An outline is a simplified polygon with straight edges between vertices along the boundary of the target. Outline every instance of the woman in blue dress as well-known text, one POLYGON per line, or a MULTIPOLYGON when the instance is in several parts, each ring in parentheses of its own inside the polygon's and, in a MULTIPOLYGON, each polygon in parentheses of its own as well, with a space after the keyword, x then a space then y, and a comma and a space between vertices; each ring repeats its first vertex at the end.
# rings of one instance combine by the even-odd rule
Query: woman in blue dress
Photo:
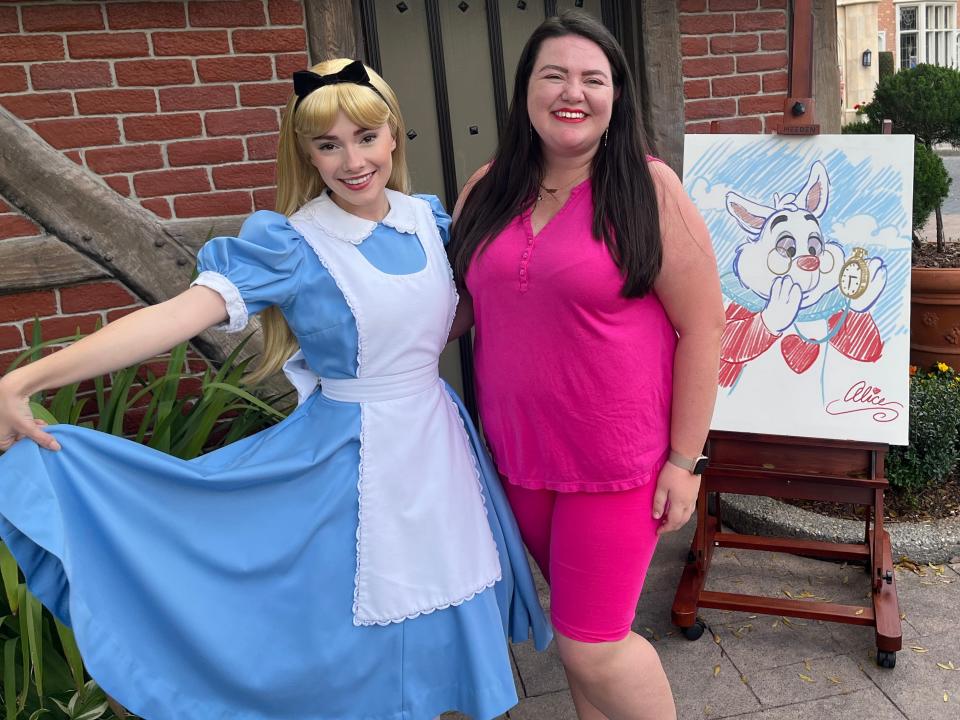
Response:
POLYGON ((423 720, 455 708, 478 719, 496 717, 517 702, 505 635, 544 647, 550 641, 518 533, 492 466, 459 400, 439 378, 437 365, 457 304, 444 246, 450 221, 435 198, 410 197, 404 154, 404 129, 394 93, 379 76, 358 62, 332 60, 297 74, 282 126, 278 162, 278 207, 284 214, 262 211, 247 219, 237 238, 214 238, 199 251, 199 274, 191 289, 166 302, 126 316, 64 350, 10 373, 0 381, 0 532, 42 603, 73 629, 90 673, 106 691, 134 712, 150 720, 423 720), (264 311, 265 350, 259 376, 284 368, 298 390, 300 406, 281 424, 189 462, 120 438, 67 425, 42 428, 31 417, 26 400, 32 393, 98 375, 154 356, 218 323, 239 332, 252 314, 264 311))

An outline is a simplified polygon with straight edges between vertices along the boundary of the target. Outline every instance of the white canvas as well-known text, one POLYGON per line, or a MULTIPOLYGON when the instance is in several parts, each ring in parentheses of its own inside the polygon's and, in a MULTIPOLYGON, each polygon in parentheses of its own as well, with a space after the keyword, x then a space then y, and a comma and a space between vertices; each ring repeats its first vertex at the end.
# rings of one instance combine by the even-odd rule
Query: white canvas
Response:
POLYGON ((718 430, 902 444, 907 444, 909 399, 909 317, 913 164, 913 137, 900 135, 824 135, 806 138, 741 135, 687 135, 685 143, 684 186, 708 224, 717 258, 727 311, 717 403, 711 427, 718 430))

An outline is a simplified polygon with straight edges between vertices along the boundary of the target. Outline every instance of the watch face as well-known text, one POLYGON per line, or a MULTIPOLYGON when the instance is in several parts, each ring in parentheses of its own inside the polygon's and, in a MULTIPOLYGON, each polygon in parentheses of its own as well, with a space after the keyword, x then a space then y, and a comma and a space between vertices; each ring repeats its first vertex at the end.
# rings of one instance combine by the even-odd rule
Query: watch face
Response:
POLYGON ((849 261, 842 266, 840 276, 839 288, 842 294, 851 298, 855 298, 862 294, 865 289, 865 281, 863 269, 860 263, 855 261, 849 261))
POLYGON ((708 466, 708 458, 705 456, 701 456, 696 462, 692 474, 695 475, 701 475, 708 466))

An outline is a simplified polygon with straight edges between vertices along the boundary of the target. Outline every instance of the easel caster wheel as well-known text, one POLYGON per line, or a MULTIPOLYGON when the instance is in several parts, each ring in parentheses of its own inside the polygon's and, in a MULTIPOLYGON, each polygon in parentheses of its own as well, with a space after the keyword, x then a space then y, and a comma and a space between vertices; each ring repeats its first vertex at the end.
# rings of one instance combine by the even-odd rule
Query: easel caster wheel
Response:
POLYGON ((896 661, 896 653, 878 650, 877 652, 876 661, 879 667, 891 669, 895 667, 896 661))
POLYGON ((692 626, 681 628, 681 631, 683 635, 687 640, 694 641, 698 640, 704 633, 706 626, 705 622, 698 617, 692 626))

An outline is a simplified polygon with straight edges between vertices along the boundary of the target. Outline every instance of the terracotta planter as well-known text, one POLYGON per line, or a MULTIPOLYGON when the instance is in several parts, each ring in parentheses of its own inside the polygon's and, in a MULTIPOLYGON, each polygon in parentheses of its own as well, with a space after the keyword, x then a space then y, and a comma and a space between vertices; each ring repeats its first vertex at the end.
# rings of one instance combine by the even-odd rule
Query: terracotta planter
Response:
POLYGON ((912 287, 911 300, 911 327, 910 362, 920 367, 927 367, 936 362, 944 362, 956 369, 960 369, 960 268, 913 268, 911 276, 912 287))

